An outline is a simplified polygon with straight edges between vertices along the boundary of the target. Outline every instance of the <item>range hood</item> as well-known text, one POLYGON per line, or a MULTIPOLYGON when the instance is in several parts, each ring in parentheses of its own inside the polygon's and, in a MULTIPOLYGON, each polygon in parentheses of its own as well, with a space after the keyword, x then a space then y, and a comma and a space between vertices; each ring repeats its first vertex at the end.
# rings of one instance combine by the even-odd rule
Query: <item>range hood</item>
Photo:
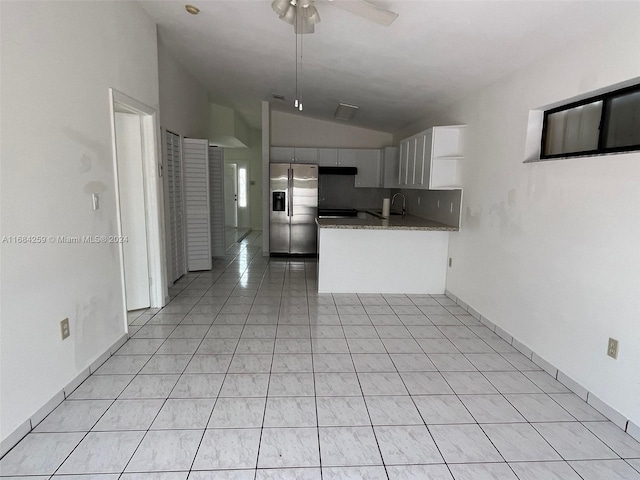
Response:
POLYGON ((351 167, 329 166, 320 166, 318 170, 319 175, 357 175, 357 167, 351 167))

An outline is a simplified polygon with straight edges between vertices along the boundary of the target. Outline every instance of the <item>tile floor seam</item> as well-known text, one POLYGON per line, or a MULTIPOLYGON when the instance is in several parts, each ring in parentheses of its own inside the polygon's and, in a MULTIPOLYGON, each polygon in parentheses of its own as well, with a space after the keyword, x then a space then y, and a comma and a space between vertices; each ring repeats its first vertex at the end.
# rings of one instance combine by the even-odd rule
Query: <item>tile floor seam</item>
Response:
MULTIPOLYGON (((255 464, 254 480, 257 478, 260 455, 260 451, 262 444, 263 434, 265 426, 264 426, 269 397, 269 392, 271 385, 271 378, 273 367, 273 363, 275 356, 275 343, 277 339, 277 325, 276 328, 276 336, 274 342, 273 350, 270 367, 265 400, 265 404, 263 414, 260 430, 260 435, 258 443, 258 447, 255 464)), ((280 311, 282 304, 282 297, 280 297, 279 308, 280 311)), ((244 332, 244 326, 243 329, 244 332)), ((239 340, 238 343, 239 346, 239 340)), ((233 356, 232 359, 233 362, 233 356)))
MULTIPOLYGON (((352 363, 353 363, 355 375, 360 389, 367 414, 369 418, 370 427, 372 431, 380 457, 385 473, 387 480, 389 480, 389 474, 380 445, 380 443, 377 437, 373 423, 373 420, 366 398, 357 370, 351 349, 347 341, 347 345, 349 350, 352 363)), ((343 327, 342 321, 340 318, 341 327, 343 327)), ((343 332, 344 334, 344 327, 343 332)))
MULTIPOLYGON (((316 358, 316 346, 314 340, 323 340, 326 346, 343 342, 349 355, 350 365, 358 383, 359 396, 349 398, 358 398, 362 400, 369 424, 365 427, 370 428, 373 434, 372 440, 375 440, 377 451, 380 458, 380 474, 383 468, 387 479, 392 475, 387 466, 388 463, 382 453, 381 439, 376 431, 370 405, 366 402, 365 387, 362 378, 367 377, 369 383, 376 378, 375 373, 392 374, 399 378, 398 386, 402 385, 406 392, 395 392, 396 387, 391 388, 395 383, 389 375, 388 381, 391 382, 384 391, 375 388, 368 397, 377 396, 381 398, 396 396, 398 394, 411 400, 410 405, 418 414, 417 418, 422 422, 419 426, 424 426, 429 434, 429 438, 442 459, 442 463, 453 479, 455 474, 449 465, 492 465, 506 463, 509 471, 518 476, 514 463, 541 465, 538 468, 543 468, 544 463, 557 464, 568 470, 565 473, 573 472, 582 479, 582 475, 578 474, 578 467, 582 471, 585 469, 594 473, 598 469, 616 469, 618 472, 621 464, 630 469, 628 473, 639 470, 640 462, 633 462, 634 459, 623 457, 607 443, 606 429, 604 430, 599 428, 593 431, 587 425, 602 423, 603 425, 611 423, 606 419, 590 418, 587 408, 585 415, 580 413, 581 404, 576 404, 577 410, 571 402, 565 407, 560 401, 569 400, 570 397, 553 397, 526 374, 530 371, 526 362, 522 362, 518 356, 507 357, 506 354, 511 352, 499 351, 506 350, 506 346, 503 349, 499 339, 489 345, 485 338, 478 336, 482 333, 480 330, 473 330, 464 319, 459 318, 446 300, 438 298, 438 296, 430 296, 432 299, 414 300, 409 296, 380 296, 380 298, 366 300, 362 295, 330 295, 331 303, 329 305, 334 308, 337 324, 340 326, 341 338, 314 337, 312 325, 335 326, 331 320, 326 323, 314 323, 312 312, 315 306, 325 305, 325 300, 312 302, 312 298, 320 299, 322 296, 313 291, 314 286, 312 275, 318 265, 312 260, 287 259, 283 261, 261 258, 259 255, 259 247, 236 247, 231 255, 225 257, 214 265, 214 272, 185 275, 185 281, 180 288, 173 289, 171 301, 178 300, 174 304, 180 306, 171 310, 185 310, 186 313, 177 313, 181 315, 180 322, 173 324, 171 331, 162 340, 138 370, 138 372, 132 375, 128 382, 114 399, 108 398, 109 403, 105 409, 88 428, 88 431, 77 431, 82 435, 70 452, 62 460, 54 472, 57 473, 91 433, 144 432, 118 476, 120 479, 126 476, 126 469, 132 461, 150 431, 159 432, 160 431, 190 430, 201 430, 194 424, 193 428, 179 428, 180 425, 176 424, 171 428, 152 428, 178 386, 179 380, 185 376, 191 362, 197 355, 200 347, 213 330, 215 325, 226 326, 242 324, 242 328, 236 338, 235 333, 232 334, 235 342, 232 354, 220 354, 229 356, 229 362, 221 376, 215 397, 202 396, 197 390, 194 392, 196 395, 185 395, 185 400, 213 399, 213 405, 202 430, 198 445, 195 447, 189 468, 182 473, 190 476, 219 401, 227 397, 220 397, 225 383, 231 374, 231 366, 235 357, 247 366, 246 370, 232 375, 262 375, 261 373, 252 373, 254 370, 261 371, 257 357, 249 362, 250 356, 262 355, 265 346, 269 345, 266 338, 249 346, 247 351, 241 350, 242 336, 248 326, 275 325, 275 334, 268 355, 271 355, 265 395, 259 397, 246 397, 246 394, 255 392, 229 392, 234 394, 242 394, 242 397, 228 397, 229 400, 234 398, 264 398, 260 436, 258 440, 258 451, 255 457, 255 467, 250 470, 254 479, 262 478, 261 471, 270 472, 269 475, 273 474, 272 470, 279 470, 288 474, 301 467, 276 467, 259 468, 260 453, 263 446, 263 433, 266 428, 269 398, 279 398, 279 397, 270 397, 272 378, 274 371, 278 339, 293 339, 295 341, 289 344, 291 351, 285 350, 277 355, 282 355, 283 365, 288 368, 284 368, 283 374, 295 373, 299 370, 305 372, 307 367, 301 362, 306 359, 299 357, 299 360, 292 355, 304 355, 296 351, 308 349, 314 401, 316 437, 318 443, 318 466, 304 471, 316 476, 315 470, 319 470, 318 478, 324 478, 328 467, 324 467, 322 461, 322 443, 320 434, 320 409, 318 408, 318 391, 316 378, 320 373, 331 374, 336 368, 339 373, 341 369, 339 362, 334 366, 327 364, 327 368, 317 365, 319 358, 316 358), (438 347, 438 343, 423 342, 418 344, 414 334, 405 320, 414 326, 429 325, 418 318, 402 318, 402 315, 411 315, 410 313, 398 313, 398 312, 411 312, 410 307, 418 308, 422 313, 418 315, 436 327, 437 331, 441 332, 443 340, 450 342, 457 357, 446 361, 439 368, 438 365, 432 365, 444 384, 452 391, 448 395, 463 405, 463 411, 467 412, 472 422, 454 423, 446 421, 450 419, 441 416, 442 423, 428 423, 423 412, 418 408, 417 398, 419 393, 412 393, 403 374, 420 373, 426 364, 422 364, 418 369, 406 362, 411 362, 411 357, 393 357, 407 352, 399 351, 397 354, 391 354, 389 348, 392 348, 394 351, 405 347, 400 340, 404 337, 404 329, 410 332, 406 339, 417 343, 419 354, 417 352, 414 355, 423 355, 425 359, 430 359, 427 346, 438 347), (100 432, 94 431, 97 425, 122 397, 128 387, 135 379, 164 374, 160 372, 141 373, 153 358, 162 358, 163 355, 185 355, 190 359, 176 376, 178 378, 167 393, 159 399, 162 403, 145 430, 101 430, 100 432), (448 425, 476 425, 489 444, 503 461, 464 462, 447 462, 437 442, 429 425, 439 425, 446 432, 448 425), (556 461, 507 461, 505 455, 497 447, 488 432, 493 426, 528 425, 538 437, 542 437, 544 445, 547 445, 560 459, 556 461), (572 431, 587 431, 597 448, 586 451, 584 460, 567 460, 537 428, 535 424, 560 425, 565 424, 573 429, 572 431), (519 409, 520 402, 514 403, 515 395, 522 395, 523 398, 530 398, 532 395, 541 395, 539 398, 551 399, 555 405, 568 415, 567 420, 531 422, 529 418, 523 415, 524 404, 519 409), (474 370, 462 370, 462 371, 480 373, 479 378, 481 378, 496 391, 491 393, 479 394, 473 392, 465 393, 456 390, 451 382, 456 373, 456 361, 465 359, 474 370), (505 416, 508 413, 501 410, 496 411, 481 423, 482 417, 473 414, 473 409, 464 401, 465 397, 484 395, 501 399, 501 402, 510 407, 515 415, 522 415, 523 421, 516 420, 505 422, 499 418, 510 419, 511 417, 505 416), (185 340, 200 340, 193 353, 187 354, 158 353, 162 347, 169 344, 170 336, 179 330, 184 330, 185 340), (252 307, 260 304, 269 304, 270 301, 262 299, 278 298, 278 312, 272 323, 268 318, 255 318, 255 323, 249 318, 252 307), (196 305, 212 305, 220 306, 216 313, 209 314, 212 318, 203 318, 201 323, 184 323, 186 318, 195 309, 196 305), (540 392, 534 393, 507 393, 510 389, 509 375, 494 375, 494 374, 512 373, 511 378, 522 377, 522 383, 531 382, 531 390, 536 389, 540 392), (369 313, 365 307, 380 305, 389 307, 398 321, 387 321, 385 318, 373 318, 374 313, 369 313), (449 316, 435 317, 432 323, 426 311, 435 311, 428 307, 433 300, 447 311, 449 316), (309 342, 309 347, 304 347, 302 343, 295 344, 301 330, 296 327, 308 326, 308 335, 302 339, 309 342), (375 357, 376 353, 367 353, 376 350, 378 347, 373 347, 372 342, 367 342, 369 333, 376 335, 370 339, 378 342, 384 357, 375 357), (474 343, 465 341, 467 334, 465 328, 475 335, 474 339, 481 342, 474 343), (179 329, 180 325, 208 325, 208 328, 179 329), (475 352, 473 349, 484 343, 494 353, 484 352, 485 347, 480 347, 481 352, 475 352), (244 320, 225 316, 226 314, 237 315, 234 312, 240 312, 239 315, 244 315, 244 320), (206 298, 218 298, 213 303, 199 303, 206 298), (457 343, 452 343, 460 338, 460 346, 472 351, 463 352, 457 343), (360 370, 356 366, 356 360, 364 362, 360 370), (358 353, 354 353, 354 347, 357 346, 357 351, 363 350, 361 358, 358 353), (381 362, 385 357, 389 363, 389 368, 381 362), (425 304, 428 306, 423 311, 418 303, 425 304), (365 310, 364 314, 358 314, 358 307, 365 310), (513 369, 494 369, 502 367, 513 366, 513 369), (500 384, 500 390, 492 380, 494 379, 500 384), (364 332, 365 341, 358 341, 364 332), (365 355, 375 355, 367 361, 365 355), (194 332, 204 331, 202 336, 194 332), (337 306, 342 305, 342 314, 337 306), (255 352, 251 351, 254 347, 259 350, 255 352), (250 305, 250 307, 240 307, 240 305, 250 305), (301 311, 301 305, 307 306, 301 311), (222 312, 228 306, 228 312, 222 312), (345 330, 345 326, 354 327, 345 330), (186 336, 195 335, 194 339, 186 336), (243 280, 246 283, 240 288, 243 280), (435 325, 433 322, 439 322, 440 325, 435 325), (452 365, 454 370, 448 371, 452 365), (219 317, 220 323, 215 322, 219 317), (621 463, 607 463, 606 462, 621 462, 621 463), (216 293, 216 296, 207 294, 216 293), (188 309, 184 305, 190 305, 188 309), (303 346, 297 349, 297 345, 303 346), (476 360, 479 362, 476 367, 476 360), (441 370, 443 365, 445 370, 441 370), (349 341, 352 340, 353 345, 349 341)), ((140 325, 130 325, 132 330, 138 330, 148 325, 152 318, 163 310, 158 310, 140 325)), ((341 425, 336 425, 337 428, 345 427, 353 428, 354 421, 351 418, 339 421, 341 425)), ((413 425, 406 425, 404 419, 390 425, 402 430, 413 425)), ((305 425, 290 424, 272 427, 274 429, 297 428, 305 425)), ((346 463, 349 466, 335 467, 337 471, 347 472, 354 464, 346 463)), ((407 470, 398 470, 398 471, 414 471, 411 468, 413 465, 423 465, 422 463, 405 463, 407 470)), ((328 398, 339 398, 338 391, 328 391, 328 398)), ((111 374, 92 373, 88 378, 95 375, 96 377, 109 377, 111 374)), ((136 318, 128 319, 131 323, 145 315, 144 313, 136 314, 136 318)), ((373 471, 373 467, 357 467, 360 471, 373 471)), ((199 309, 199 311, 215 311, 216 307, 199 309)), ((61 432, 76 432, 71 430, 73 423, 61 432)), ((84 400, 66 399, 64 402, 80 402, 84 400)), ((167 332, 169 328, 156 329, 158 332, 167 332)), ((224 430, 231 427, 212 428, 212 430, 224 430)), ((254 243, 261 237, 258 235, 252 237, 254 243)), ((195 376, 206 374, 204 371, 192 374, 195 376)), ((342 345, 334 347, 341 351, 342 345)), ((39 435, 39 433, 31 431, 33 435, 39 435)), ((373 308, 372 311, 385 311, 373 308)), ((489 402, 488 405, 501 405, 489 402)), ((169 316, 166 321, 173 321, 169 316)), ((446 357, 438 357, 443 361, 446 357)), ((431 398, 431 394, 423 395, 431 398)), ((225 330, 222 330, 223 335, 226 335, 225 330)), ((612 442, 616 441, 613 438, 609 439, 612 442)), ((391 463, 396 469, 396 463, 391 463)), ((460 469, 455 470, 460 475, 460 469)), ((245 428, 252 428, 249 424, 245 428)), ((382 380, 386 377, 377 377, 382 380)), ((624 450, 633 453, 633 450, 624 450)), ((468 473, 475 470, 466 470, 468 473)), ((483 410, 478 410, 479 415, 483 410)), ((453 421, 456 417, 450 417, 453 421)), ((185 342, 195 344, 196 342, 185 342)), ((329 350, 334 350, 333 346, 329 350)))

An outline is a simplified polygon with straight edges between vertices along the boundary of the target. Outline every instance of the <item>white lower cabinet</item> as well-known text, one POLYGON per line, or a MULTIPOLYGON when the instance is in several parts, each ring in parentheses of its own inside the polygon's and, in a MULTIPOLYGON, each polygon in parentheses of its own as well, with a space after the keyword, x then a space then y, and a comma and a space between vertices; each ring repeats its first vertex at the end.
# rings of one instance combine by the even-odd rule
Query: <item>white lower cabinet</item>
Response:
POLYGON ((464 133, 466 125, 440 126, 432 128, 408 138, 400 142, 399 157, 399 163, 397 169, 398 181, 400 188, 444 190, 462 188, 460 174, 460 165, 464 158, 464 133))

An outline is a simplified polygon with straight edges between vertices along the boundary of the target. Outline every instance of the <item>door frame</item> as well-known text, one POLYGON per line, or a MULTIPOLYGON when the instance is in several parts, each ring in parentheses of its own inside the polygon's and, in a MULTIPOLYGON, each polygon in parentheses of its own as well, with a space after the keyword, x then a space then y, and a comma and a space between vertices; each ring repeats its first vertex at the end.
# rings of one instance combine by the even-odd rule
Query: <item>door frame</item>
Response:
POLYGON ((238 228, 244 228, 251 229, 251 203, 250 180, 251 175, 250 168, 250 162, 246 160, 239 160, 234 163, 237 165, 236 170, 236 187, 239 197, 240 189, 240 177, 239 172, 243 167, 246 171, 246 182, 245 186, 247 203, 245 207, 239 207, 239 200, 236 204, 238 222, 238 228), (241 219, 245 221, 243 225, 241 219))
MULTIPOLYGON (((123 237, 120 210, 121 206, 118 182, 118 171, 115 132, 115 114, 117 110, 135 114, 140 117, 143 149, 142 154, 147 244, 150 284, 150 308, 161 308, 169 301, 167 281, 167 268, 165 254, 166 249, 164 235, 164 213, 162 175, 162 164, 160 154, 157 115, 156 110, 110 87, 109 92, 109 100, 112 146, 112 162, 114 175, 117 227, 117 235, 123 237)), ((125 330, 128 331, 123 246, 118 242, 121 291, 122 295, 125 330)))
POLYGON ((223 178, 225 189, 225 228, 238 228, 238 165, 234 162, 224 163, 224 178, 223 178), (228 204, 226 196, 231 193, 227 191, 227 168, 232 169, 233 171, 233 175, 234 195, 233 203, 235 222, 234 220, 234 225, 228 225, 227 218, 227 212, 228 204))

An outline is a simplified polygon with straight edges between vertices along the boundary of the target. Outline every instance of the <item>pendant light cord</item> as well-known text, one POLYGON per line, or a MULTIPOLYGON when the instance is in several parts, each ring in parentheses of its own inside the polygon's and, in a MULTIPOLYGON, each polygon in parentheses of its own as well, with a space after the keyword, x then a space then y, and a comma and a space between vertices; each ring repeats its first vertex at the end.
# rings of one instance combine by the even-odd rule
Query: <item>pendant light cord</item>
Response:
MULTIPOLYGON (((300 75, 302 78, 303 66, 303 40, 304 36, 300 33, 300 75)), ((302 86, 300 86, 300 92, 299 96, 300 96, 299 102, 300 106, 300 111, 302 111, 302 99, 303 95, 302 94, 302 86)))
MULTIPOLYGON (((297 109, 298 103, 298 39, 297 34, 298 33, 294 32, 295 42, 295 100, 294 105, 297 109)), ((297 31, 297 11, 296 9, 295 22, 295 27, 297 31)))

